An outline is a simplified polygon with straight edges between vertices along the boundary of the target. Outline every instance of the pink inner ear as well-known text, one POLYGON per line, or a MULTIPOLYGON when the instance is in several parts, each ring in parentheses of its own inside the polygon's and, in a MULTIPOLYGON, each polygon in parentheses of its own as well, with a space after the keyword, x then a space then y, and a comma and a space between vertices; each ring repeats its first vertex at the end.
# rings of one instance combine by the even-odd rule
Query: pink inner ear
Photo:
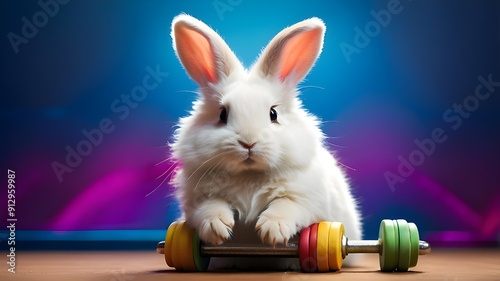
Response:
POLYGON ((287 41, 281 53, 281 64, 279 72, 279 77, 283 82, 290 74, 294 75, 293 79, 297 80, 297 83, 305 76, 315 61, 320 47, 322 30, 318 28, 308 31, 299 33, 287 41))
POLYGON ((213 83, 218 79, 217 74, 214 56, 209 42, 206 37, 196 31, 185 26, 186 25, 179 24, 178 28, 176 28, 176 49, 180 59, 189 74, 198 84, 203 85, 206 81, 213 83))

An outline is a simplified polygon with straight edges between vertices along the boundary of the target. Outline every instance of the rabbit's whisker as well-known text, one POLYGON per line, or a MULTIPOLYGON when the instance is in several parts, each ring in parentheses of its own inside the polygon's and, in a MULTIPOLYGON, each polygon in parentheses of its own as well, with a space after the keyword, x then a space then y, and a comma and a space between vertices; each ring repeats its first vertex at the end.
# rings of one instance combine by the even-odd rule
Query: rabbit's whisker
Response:
POLYGON ((156 191, 159 187, 163 185, 167 179, 171 176, 177 166, 178 165, 174 163, 174 164, 167 168, 168 169, 155 179, 157 180, 163 176, 166 175, 165 177, 159 185, 145 196, 146 197, 147 197, 156 191))
POLYGON ((199 165, 197 169, 194 170, 191 174, 186 180, 187 181, 189 181, 192 177, 195 174, 206 164, 213 160, 214 159, 226 153, 227 152, 222 152, 210 158, 205 161, 200 165, 199 165))
POLYGON ((172 160, 174 158, 171 157, 169 157, 155 164, 155 166, 157 166, 161 164, 172 160))
POLYGON ((307 88, 313 88, 323 90, 325 90, 325 88, 319 86, 309 85, 304 85, 306 86, 302 86, 298 87, 299 92, 300 91, 307 88))
POLYGON ((338 164, 344 167, 353 171, 357 171, 356 169, 349 166, 339 161, 337 161, 338 164))
MULTIPOLYGON (((198 189, 197 188, 202 179, 207 175, 211 174, 216 167, 224 160, 222 159, 220 159, 217 163, 210 168, 206 170, 203 174, 199 179, 197 183, 194 188, 194 189, 198 189)), ((213 177, 212 180, 213 182, 213 177)))
MULTIPOLYGON (((204 177, 208 174, 209 174, 209 170, 210 171, 214 168, 212 167, 211 167, 205 171, 199 179, 196 184, 194 188, 196 190, 199 184, 204 177)), ((222 161, 221 159, 219 162, 222 161)))
POLYGON ((172 168, 177 166, 178 165, 174 164, 170 166, 169 166, 160 176, 156 177, 156 180, 160 179, 162 177, 170 171, 171 171, 172 168))

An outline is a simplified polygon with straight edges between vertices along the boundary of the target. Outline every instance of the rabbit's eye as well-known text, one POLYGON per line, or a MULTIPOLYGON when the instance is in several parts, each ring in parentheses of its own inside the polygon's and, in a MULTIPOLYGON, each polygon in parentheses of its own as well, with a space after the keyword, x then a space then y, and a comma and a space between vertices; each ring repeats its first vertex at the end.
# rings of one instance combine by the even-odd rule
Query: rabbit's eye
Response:
POLYGON ((223 123, 227 123, 227 111, 225 107, 223 107, 221 108, 220 117, 220 122, 223 123))
POLYGON ((271 122, 277 123, 277 113, 275 109, 274 108, 273 106, 270 110, 270 116, 271 122))

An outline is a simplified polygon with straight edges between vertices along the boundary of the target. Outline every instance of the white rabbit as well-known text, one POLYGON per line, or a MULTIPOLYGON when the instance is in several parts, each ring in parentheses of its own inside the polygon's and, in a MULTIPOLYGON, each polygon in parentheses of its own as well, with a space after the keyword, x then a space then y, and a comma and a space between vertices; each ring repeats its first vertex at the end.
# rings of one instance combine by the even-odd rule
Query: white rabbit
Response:
POLYGON ((180 61, 189 75, 200 87, 199 99, 195 102, 190 116, 181 119, 172 145, 173 157, 182 164, 173 180, 184 218, 190 226, 198 230, 199 236, 203 241, 214 244, 237 239, 232 233, 236 223, 246 230, 241 232, 260 237, 262 242, 273 245, 284 244, 303 228, 322 220, 343 222, 348 239, 361 239, 361 226, 360 215, 346 178, 337 161, 325 146, 325 137, 319 128, 319 120, 303 109, 298 96, 297 84, 306 76, 321 52, 326 27, 320 18, 311 18, 284 29, 269 43, 251 69, 246 70, 221 37, 204 23, 186 14, 180 14, 173 19, 172 28, 173 47, 180 61))

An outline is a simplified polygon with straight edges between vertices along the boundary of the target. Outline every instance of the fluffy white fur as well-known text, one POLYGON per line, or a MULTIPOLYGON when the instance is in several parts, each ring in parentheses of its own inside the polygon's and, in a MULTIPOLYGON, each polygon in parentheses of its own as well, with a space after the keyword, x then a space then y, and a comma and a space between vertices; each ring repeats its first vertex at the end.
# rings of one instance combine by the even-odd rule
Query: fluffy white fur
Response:
POLYGON ((181 62, 190 76, 200 85, 199 99, 195 102, 190 116, 181 119, 172 145, 173 157, 182 164, 173 181, 184 217, 189 225, 198 230, 200 238, 205 242, 216 244, 253 240, 249 236, 259 237, 262 242, 272 245, 285 244, 303 228, 320 221, 341 221, 345 226, 346 236, 350 239, 361 239, 361 223, 358 209, 345 176, 335 159, 325 146, 325 138, 320 130, 317 118, 304 110, 298 97, 297 85, 310 70, 321 51, 326 27, 319 18, 307 19, 281 31, 268 45, 250 70, 245 69, 218 34, 202 22, 188 15, 182 14, 174 18, 172 25, 173 46, 181 62), (221 107, 226 107, 228 115, 226 123, 220 121, 221 107), (270 122, 270 108, 277 111, 277 122, 270 122), (236 224, 238 228, 239 237, 231 237, 236 224), (239 142, 254 146, 250 150, 239 142))

